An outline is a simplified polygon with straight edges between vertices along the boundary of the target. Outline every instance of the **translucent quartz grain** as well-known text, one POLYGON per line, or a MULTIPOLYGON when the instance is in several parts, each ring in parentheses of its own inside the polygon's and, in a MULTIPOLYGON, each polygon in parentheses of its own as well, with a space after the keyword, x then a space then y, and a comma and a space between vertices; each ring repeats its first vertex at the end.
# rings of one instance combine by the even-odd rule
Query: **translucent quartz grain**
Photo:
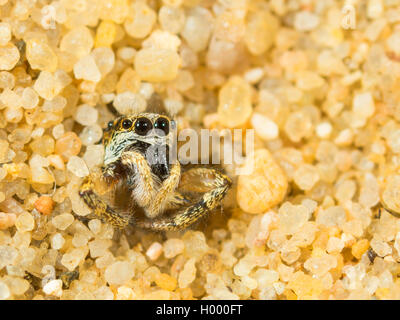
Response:
POLYGON ((309 271, 313 274, 319 276, 317 277, 321 277, 324 275, 330 270, 336 267, 337 265, 337 260, 334 256, 328 255, 330 254, 321 253, 321 256, 318 256, 312 257, 305 261, 304 266, 305 269, 309 271))
POLYGON ((8 43, 0 46, 0 70, 11 70, 16 65, 20 58, 20 54, 17 47, 13 44, 12 43, 8 43))
POLYGON ((247 82, 252 83, 252 84, 257 83, 261 80, 264 75, 264 70, 261 68, 254 68, 249 70, 244 74, 244 78, 247 82))
POLYGON ((136 71, 135 71, 131 68, 127 68, 122 74, 117 84, 116 88, 117 94, 132 94, 137 92, 140 88, 141 82, 139 77, 136 71))
POLYGON ((400 138, 399 140, 400 134, 400 129, 396 129, 398 130, 393 130, 393 131, 389 133, 389 135, 387 139, 387 143, 391 150, 395 153, 400 153, 400 138))
POLYGON ((111 245, 112 244, 110 240, 108 239, 96 239, 89 242, 89 248, 91 257, 94 258, 104 256, 107 252, 108 249, 111 245))
POLYGON ((155 281, 157 285, 158 286, 163 289, 166 290, 170 291, 174 291, 177 285, 177 280, 173 277, 165 273, 159 273, 161 274, 157 275, 155 281))
POLYGON ((375 176, 369 173, 366 173, 364 179, 364 184, 360 189, 359 202, 366 207, 372 207, 376 205, 380 200, 379 189, 378 182, 375 176))
POLYGON ((294 21, 294 25, 297 30, 304 31, 309 31, 315 29, 318 25, 320 21, 319 17, 313 13, 308 11, 301 11, 296 14, 294 21))
POLYGON ((160 82, 172 80, 176 78, 181 61, 180 57, 175 51, 168 49, 145 48, 137 52, 134 62, 135 69, 141 79, 145 81, 156 82, 160 82))
MULTIPOLYGON (((342 239, 335 237, 330 237, 327 243, 327 252, 330 253, 335 253, 341 252, 344 247, 344 242, 342 239)), ((353 251, 353 247, 352 249, 352 253, 355 257, 360 258, 360 256, 354 254, 353 251)))
POLYGON ((176 35, 169 33, 171 32, 160 30, 156 30, 151 33, 151 35, 142 43, 142 47, 145 48, 154 47, 152 48, 169 49, 174 51, 178 51, 177 50, 181 43, 181 40, 176 35))
POLYGON ((375 239, 372 239, 370 243, 371 247, 378 256, 383 257, 392 253, 392 249, 390 245, 385 242, 374 238, 375 239))
POLYGON ((186 91, 193 87, 195 85, 193 76, 192 75, 189 71, 184 70, 180 70, 177 77, 174 82, 176 86, 177 90, 182 91, 186 91))
POLYGON ((53 249, 57 250, 61 249, 64 245, 65 244, 65 240, 63 236, 59 233, 55 233, 51 238, 50 240, 51 246, 53 249))
POLYGON ((322 292, 323 288, 321 280, 312 277, 312 276, 304 274, 303 272, 299 271, 294 274, 291 280, 287 283, 287 288, 293 290, 299 299, 314 299, 318 297, 321 292, 322 292))
POLYGON ((58 297, 60 297, 62 294, 62 284, 63 286, 62 280, 58 279, 54 280, 52 280, 45 284, 43 288, 43 292, 48 295, 52 295, 58 297))
POLYGON ((31 170, 31 174, 30 178, 32 182, 37 183, 45 184, 49 184, 54 182, 54 178, 49 172, 49 171, 42 167, 38 166, 31 166, 33 165, 30 166, 31 170))
POLYGON ((93 46, 94 42, 92 35, 89 29, 83 26, 79 26, 72 29, 65 34, 61 40, 60 49, 63 51, 69 52, 75 55, 79 59, 89 54, 93 46))
POLYGON ((34 87, 35 90, 39 95, 41 97, 48 100, 52 100, 54 97, 60 93, 63 87, 59 80, 54 74, 47 71, 42 71, 39 75, 35 82, 34 87))
POLYGON ((384 6, 382 0, 370 0, 368 1, 367 12, 367 16, 372 19, 376 19, 380 17, 383 13, 384 9, 384 6))
POLYGON ((130 300, 134 299, 135 294, 134 293, 132 289, 126 286, 119 286, 117 290, 117 295, 116 300, 130 300))
POLYGON ((78 136, 73 132, 66 132, 63 136, 56 141, 55 148, 55 153, 60 155, 67 159, 72 156, 78 154, 81 148, 82 143, 78 136))
POLYGON ((213 18, 211 14, 207 9, 200 7, 195 7, 188 10, 184 26, 181 32, 182 37, 185 39, 189 47, 196 52, 203 50, 206 48, 210 37, 213 25, 213 18), (202 29, 201 33, 197 32, 202 29))
POLYGON ((117 30, 116 29, 116 25, 111 21, 103 20, 99 25, 97 29, 95 40, 95 47, 107 47, 111 46, 115 39, 117 30))
POLYGON ((62 137, 60 136, 63 136, 65 132, 65 128, 64 128, 63 124, 59 124, 55 126, 54 126, 52 130, 52 134, 53 136, 56 140, 60 138, 62 137))
POLYGON ((0 162, 3 163, 8 162, 8 157, 9 145, 8 141, 4 140, 0 140, 0 162))
POLYGON ((102 269, 107 267, 112 264, 115 260, 114 256, 108 251, 106 251, 106 253, 102 256, 96 259, 96 265, 97 267, 102 269))
POLYGON ((279 280, 279 273, 273 270, 262 269, 258 269, 254 274, 254 278, 257 282, 259 288, 263 288, 271 285, 279 280))
POLYGON ((342 75, 346 74, 347 70, 341 59, 336 56, 333 52, 327 50, 323 50, 319 55, 317 61, 319 74, 326 75, 338 74, 342 75))
POLYGON ((175 34, 179 33, 182 29, 184 25, 185 21, 185 14, 183 9, 178 7, 164 5, 160 9, 158 14, 158 18, 161 25, 163 29, 172 33, 175 34))
POLYGON ((276 123, 271 120, 267 117, 261 114, 257 113, 253 113, 252 117, 251 118, 251 123, 257 134, 259 136, 266 141, 276 139, 279 135, 279 128, 276 123))
POLYGON ((55 148, 55 143, 53 138, 52 138, 48 135, 43 135, 43 136, 36 139, 30 143, 30 147, 32 151, 43 156, 45 156, 49 155, 53 153, 55 148))
POLYGON ((158 267, 156 266, 151 266, 144 271, 143 275, 147 280, 151 282, 155 281, 156 277, 156 276, 160 274, 160 271, 158 267))
POLYGON ((6 283, 5 283, 2 281, 0 281, 0 300, 4 300, 8 299, 11 295, 10 289, 9 288, 6 283))
POLYGON ((170 259, 174 257, 183 252, 184 248, 184 243, 182 240, 178 239, 169 239, 163 243, 163 250, 164 256, 168 259, 170 259))
POLYGON ((99 82, 101 79, 101 74, 98 68, 94 59, 91 55, 88 55, 83 57, 75 64, 73 69, 74 71, 75 78, 80 79, 82 79, 94 82, 99 82))
POLYGON ((195 258, 190 258, 185 264, 182 271, 179 273, 178 284, 180 288, 185 288, 191 284, 194 281, 196 274, 195 258))
POLYGON ((78 106, 75 116, 76 121, 83 125, 87 125, 86 126, 95 124, 97 122, 98 116, 98 110, 95 108, 89 105, 85 104, 78 106))
MULTIPOLYGON (((126 18, 128 14, 129 6, 129 1, 125 0, 107 0, 101 2, 99 10, 100 18, 104 20, 108 19, 118 24, 121 24, 126 18)), ((96 5, 94 8, 97 9, 96 5)))
POLYGON ((216 19, 213 32, 213 36, 217 38, 222 39, 229 41, 236 42, 240 41, 244 35, 245 31, 244 19, 243 16, 237 13, 226 10, 219 15, 216 19))
POLYGON ((37 93, 30 87, 28 87, 23 90, 23 92, 21 98, 22 107, 25 109, 31 109, 35 108, 38 104, 39 102, 39 98, 37 93))
POLYGON ((132 264, 128 262, 124 261, 118 261, 109 266, 105 271, 104 277, 107 282, 112 285, 123 285, 131 279, 134 275, 134 270, 132 264))
POLYGON ((94 292, 95 298, 95 299, 100 300, 114 300, 114 294, 108 286, 102 286, 94 292))
POLYGON ((90 126, 85 127, 79 136, 83 144, 87 146, 92 145, 100 141, 102 137, 103 133, 102 129, 99 125, 95 124, 90 126))
POLYGON ((317 136, 323 139, 329 138, 332 132, 332 125, 328 122, 322 122, 318 124, 316 128, 316 132, 317 136))
POLYGON ((252 12, 248 15, 247 20, 245 35, 244 39, 247 47, 252 55, 260 55, 267 51, 271 46, 273 42, 278 29, 279 24, 277 19, 268 11, 262 10, 256 10, 258 11, 252 12))
POLYGON ((160 243, 156 242, 154 242, 148 249, 146 252, 146 254, 150 259, 154 261, 158 259, 162 253, 163 249, 163 247, 160 243))
POLYGON ((132 37, 141 39, 147 36, 151 31, 156 20, 156 14, 149 6, 144 3, 140 2, 134 2, 131 6, 130 11, 129 9, 129 14, 124 24, 124 27, 127 33, 132 37))
POLYGON ((244 167, 251 174, 239 176, 237 192, 237 200, 239 205, 245 212, 257 214, 258 213, 263 213, 272 207, 280 203, 286 194, 288 183, 287 179, 283 171, 274 160, 270 152, 266 149, 259 149, 254 152, 254 155, 246 160, 244 167))
POLYGON ((362 255, 369 249, 370 245, 369 241, 366 239, 362 239, 358 241, 352 246, 352 247, 351 251, 353 256, 358 259, 361 259, 362 255))
POLYGON ((363 118, 367 118, 373 115, 375 111, 375 104, 371 93, 369 92, 363 92, 365 93, 360 93, 355 95, 353 99, 353 111, 356 115, 357 116, 363 118))
POLYGON ((87 247, 81 247, 83 248, 79 248, 73 249, 64 254, 61 259, 61 264, 66 267, 69 271, 73 271, 86 256, 88 252, 88 251, 87 247))
POLYGON ((310 116, 304 112, 298 111, 290 114, 285 123, 284 129, 289 138, 294 142, 298 142, 305 137, 311 135, 313 128, 311 120, 312 120, 310 116))
POLYGON ((101 225, 101 221, 97 219, 92 219, 88 222, 88 226, 91 231, 95 234, 99 233, 100 231, 101 225))
POLYGON ((133 62, 133 59, 136 53, 136 51, 134 48, 127 46, 125 47, 123 47, 118 50, 117 54, 119 58, 127 62, 133 62))
POLYGON ((192 231, 187 231, 182 238, 185 248, 184 252, 185 256, 189 257, 194 258, 198 261, 208 250, 208 245, 207 245, 205 236, 202 232, 192 231))
POLYGON ((26 212, 19 215, 15 223, 15 225, 18 231, 23 232, 32 231, 35 225, 34 219, 32 215, 26 212))
POLYGON ((341 226, 346 220, 346 213, 344 209, 342 207, 338 206, 333 206, 326 209, 321 209, 319 212, 316 220, 318 224, 322 224, 326 226, 341 226))
POLYGON ((64 230, 70 226, 73 223, 74 219, 73 215, 69 214, 70 213, 66 213, 54 217, 53 219, 52 217, 52 223, 54 226, 55 227, 60 230, 64 230))
POLYGON ((0 265, 2 268, 7 265, 10 265, 14 263, 18 255, 18 251, 14 247, 7 245, 0 245, 0 265))
POLYGON ((224 125, 231 128, 238 127, 246 123, 252 113, 251 94, 251 89, 249 84, 244 81, 240 76, 234 76, 229 79, 219 91, 218 100, 218 109, 219 121, 224 125))
POLYGON ((389 50, 396 54, 396 55, 400 55, 400 46, 399 42, 400 38, 400 32, 397 31, 392 34, 386 39, 386 44, 389 50))
MULTIPOLYGON (((206 62, 209 69, 217 71, 226 74, 235 69, 240 61, 244 58, 244 50, 241 44, 232 42, 227 40, 218 38, 213 36, 210 42, 208 52, 207 50, 206 62)), ((209 79, 209 82, 212 87, 214 81, 221 79, 216 77, 216 80, 212 78, 209 79)))
POLYGON ((299 205, 293 205, 286 201, 279 209, 279 225, 282 232, 286 234, 292 235, 298 231, 299 231, 302 226, 308 221, 309 217, 309 213, 306 207, 299 205))
POLYGON ((0 88, 4 89, 9 88, 7 89, 12 89, 15 85, 15 77, 12 73, 5 71, 0 71, 0 88))
POLYGON ((0 25, 0 45, 2 46, 7 44, 11 39, 11 27, 9 23, 5 22, 1 22, 0 25))
POLYGON ((1 93, 0 98, 1 102, 6 106, 11 108, 13 109, 17 109, 22 106, 22 101, 20 96, 14 91, 7 88, 1 93))
POLYGON ((86 151, 83 157, 83 158, 88 167, 91 168, 98 166, 102 164, 102 160, 104 156, 104 147, 101 145, 89 145, 86 147, 86 151))
POLYGON ((4 117, 7 121, 8 122, 12 123, 16 123, 20 122, 23 116, 23 112, 22 108, 13 108, 9 107, 5 109, 4 113, 4 117))
POLYGON ((85 161, 81 158, 77 156, 71 156, 68 161, 67 165, 67 169, 71 171, 72 173, 78 177, 84 177, 88 175, 89 174, 89 170, 86 165, 85 161))
POLYGON ((26 46, 26 56, 28 61, 33 69, 45 70, 50 72, 54 72, 57 68, 58 60, 57 56, 52 49, 44 40, 34 38, 27 41, 26 46))
POLYGON ((315 184, 319 181, 320 178, 318 170, 316 167, 308 164, 305 164, 301 166, 295 171, 294 178, 295 183, 303 190, 311 190, 315 184))
POLYGON ((324 82, 323 78, 318 75, 317 73, 310 71, 302 71, 296 74, 297 77, 296 84, 296 86, 300 89, 301 89, 305 91, 313 90, 319 88, 323 86, 324 82))
POLYGON ((133 93, 129 91, 118 94, 114 99, 113 104, 117 111, 121 114, 127 115, 132 114, 134 114, 142 112, 146 109, 147 103, 145 99, 139 94, 133 93))
POLYGON ((103 77, 110 72, 113 68, 115 64, 115 55, 112 49, 104 47, 100 47, 95 49, 91 52, 91 56, 92 56, 98 69, 103 77))

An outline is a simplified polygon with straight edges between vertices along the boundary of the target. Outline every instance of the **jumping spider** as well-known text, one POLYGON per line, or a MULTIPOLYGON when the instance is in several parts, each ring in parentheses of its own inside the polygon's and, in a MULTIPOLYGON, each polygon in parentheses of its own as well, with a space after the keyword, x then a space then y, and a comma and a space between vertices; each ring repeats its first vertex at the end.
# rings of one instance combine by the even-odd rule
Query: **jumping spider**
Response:
POLYGON ((183 171, 183 166, 177 161, 170 163, 169 158, 170 154, 172 130, 177 123, 169 117, 163 114, 147 112, 129 116, 121 116, 110 122, 104 132, 103 141, 105 152, 101 178, 111 186, 115 186, 119 183, 124 183, 130 194, 130 200, 145 213, 143 218, 138 218, 134 211, 134 205, 124 212, 109 205, 94 190, 95 177, 91 174, 85 180, 81 186, 79 192, 84 201, 93 211, 96 216, 116 227, 125 228, 128 224, 155 231, 184 229, 206 215, 220 204, 231 184, 230 178, 216 170, 211 168, 193 168, 183 171), (183 177, 190 182, 191 188, 201 192, 201 197, 195 200, 184 192, 177 190, 183 177), (196 176, 202 178, 214 178, 209 182, 202 182, 197 185, 191 182, 196 176), (172 210, 176 213, 171 216, 164 213, 172 210), (159 161, 149 161, 156 156, 159 161))

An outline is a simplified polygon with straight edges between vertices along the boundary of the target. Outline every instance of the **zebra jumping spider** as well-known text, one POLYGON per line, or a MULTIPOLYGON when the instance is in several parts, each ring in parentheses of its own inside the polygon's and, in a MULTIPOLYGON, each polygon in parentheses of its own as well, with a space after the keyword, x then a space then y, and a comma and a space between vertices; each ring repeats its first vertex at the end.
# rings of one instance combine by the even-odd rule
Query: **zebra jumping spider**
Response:
POLYGON ((105 150, 104 165, 101 169, 101 177, 109 186, 114 187, 123 182, 129 192, 130 209, 124 212, 108 204, 94 189, 95 178, 92 173, 85 179, 79 190, 79 194, 96 216, 116 227, 123 228, 130 225, 155 231, 178 230, 186 228, 206 215, 220 204, 231 185, 231 180, 227 176, 212 168, 195 167, 187 170, 177 160, 173 163, 169 163, 172 130, 176 124, 174 120, 163 114, 147 112, 129 116, 121 116, 110 122, 104 132, 103 141, 105 150), (199 198, 194 199, 180 189, 185 189, 182 183, 201 194, 199 198), (144 214, 140 218, 135 212, 135 207, 140 208, 144 214), (196 177, 207 180, 196 184, 192 182, 196 177), (156 156, 159 161, 149 161, 156 156))

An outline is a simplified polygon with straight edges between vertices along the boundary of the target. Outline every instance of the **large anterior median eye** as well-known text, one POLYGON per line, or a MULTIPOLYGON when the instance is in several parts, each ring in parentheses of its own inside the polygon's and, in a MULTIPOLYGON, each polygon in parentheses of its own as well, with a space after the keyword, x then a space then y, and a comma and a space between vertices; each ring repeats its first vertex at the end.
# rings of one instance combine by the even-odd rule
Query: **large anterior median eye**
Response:
POLYGON ((157 129, 162 130, 165 134, 166 136, 169 132, 169 120, 163 117, 161 117, 157 119, 154 124, 154 128, 157 129))
POLYGON ((145 135, 152 129, 152 124, 150 120, 144 117, 140 117, 142 118, 138 118, 135 122, 135 132, 136 134, 144 136, 145 135))

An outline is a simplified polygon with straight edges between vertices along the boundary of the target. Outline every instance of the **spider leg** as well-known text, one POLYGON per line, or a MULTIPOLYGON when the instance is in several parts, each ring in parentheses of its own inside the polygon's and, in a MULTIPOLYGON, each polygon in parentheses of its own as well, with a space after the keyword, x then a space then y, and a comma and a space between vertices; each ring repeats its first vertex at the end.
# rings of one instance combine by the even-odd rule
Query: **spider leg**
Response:
POLYGON ((135 224, 140 227, 146 229, 150 229, 156 231, 179 230, 187 227, 195 222, 200 218, 206 215, 213 209, 219 205, 232 183, 229 177, 213 169, 201 168, 196 168, 190 173, 195 174, 208 175, 212 174, 215 177, 212 184, 213 189, 203 194, 200 200, 185 209, 174 216, 170 218, 148 219, 135 221, 135 224))
POLYGON ((146 211, 146 215, 150 218, 153 218, 160 214, 165 208, 170 199, 169 195, 174 192, 177 187, 179 183, 180 177, 180 163, 176 162, 172 167, 170 171, 170 175, 163 181, 160 189, 158 190, 149 207, 146 211))
POLYGON ((123 165, 129 167, 136 172, 135 178, 135 185, 134 193, 135 199, 139 206, 147 208, 151 204, 155 191, 155 187, 153 181, 153 177, 150 166, 148 164, 145 157, 141 154, 137 152, 133 151, 127 151, 122 153, 121 157, 121 161, 123 165))
POLYGON ((120 228, 124 228, 129 224, 130 220, 129 218, 120 214, 114 209, 101 199, 101 198, 94 190, 94 185, 93 178, 90 174, 84 181, 79 190, 79 194, 90 209, 92 209, 95 215, 101 219, 107 222, 116 227, 120 228))
POLYGON ((180 207, 185 206, 189 206, 191 203, 190 199, 189 199, 179 192, 177 191, 175 191, 169 198, 167 204, 166 202, 165 210, 177 209, 180 207))
POLYGON ((211 179, 210 176, 214 176, 216 171, 215 169, 205 168, 199 167, 201 168, 193 168, 186 171, 182 173, 181 178, 179 185, 179 190, 183 190, 185 191, 192 192, 203 193, 214 187, 215 185, 214 179, 211 179), (197 176, 203 179, 195 180, 197 176))

